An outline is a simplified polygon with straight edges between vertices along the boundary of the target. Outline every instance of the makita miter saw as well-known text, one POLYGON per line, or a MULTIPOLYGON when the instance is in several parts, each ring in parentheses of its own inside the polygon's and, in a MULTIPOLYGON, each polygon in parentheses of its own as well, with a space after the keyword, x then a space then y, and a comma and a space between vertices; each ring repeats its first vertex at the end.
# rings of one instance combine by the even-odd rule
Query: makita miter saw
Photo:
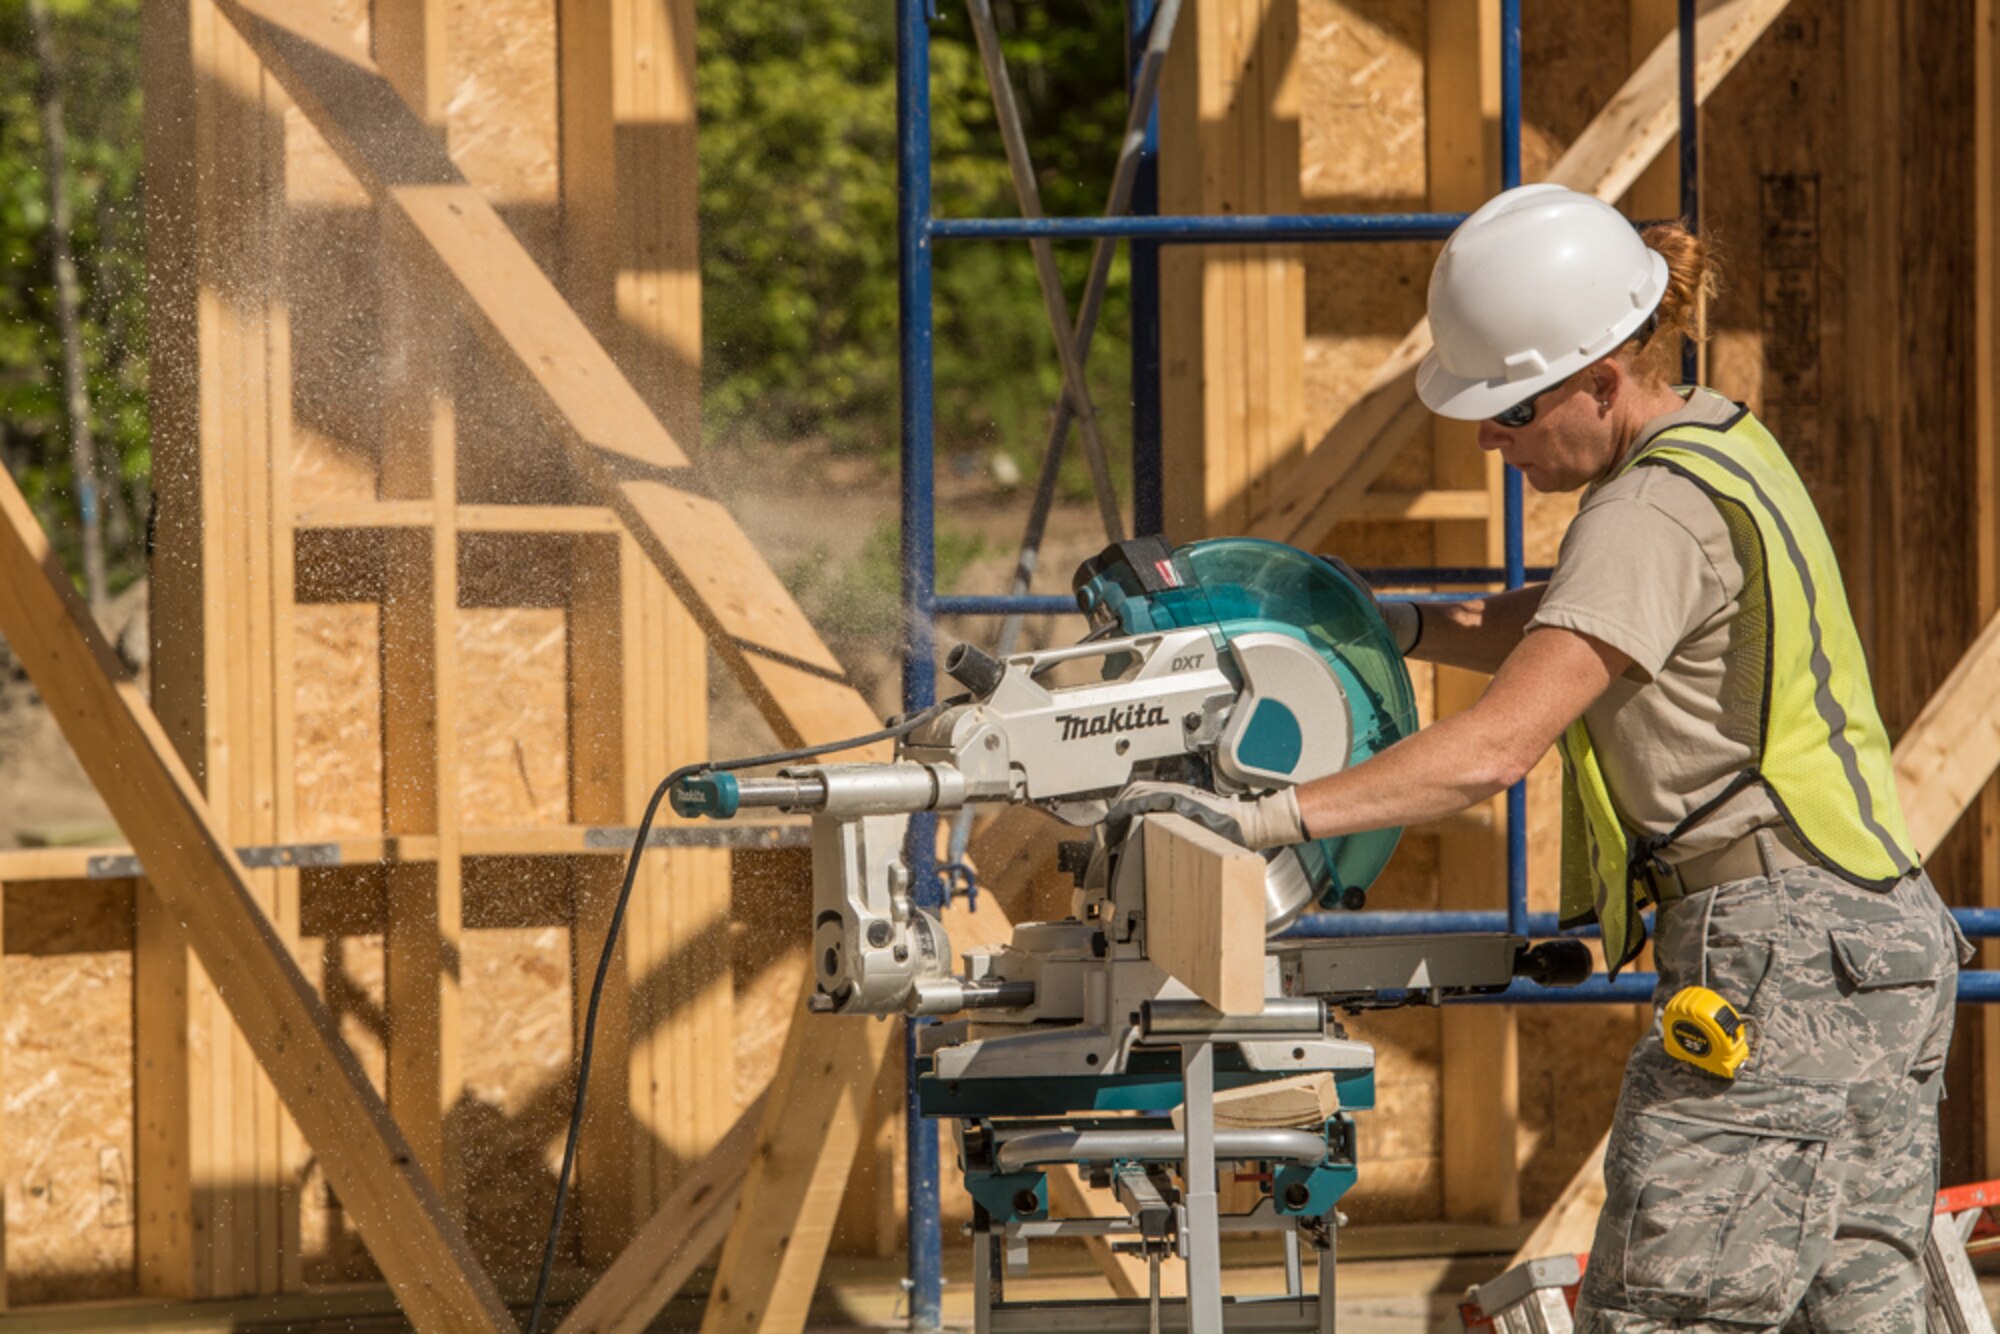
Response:
POLYGON ((1105 814, 1134 781, 1180 782, 1225 795, 1263 793, 1358 764, 1416 729, 1410 679, 1368 591, 1334 564, 1275 543, 1233 538, 1179 547, 1151 537, 1116 544, 1080 567, 1074 589, 1092 631, 1077 645, 998 658, 960 644, 945 668, 968 692, 913 720, 892 763, 797 766, 768 779, 699 773, 674 792, 676 810, 725 817, 752 806, 813 813, 815 1010, 844 1014, 976 1015, 923 1027, 918 1092, 924 1114, 952 1119, 971 1196, 980 1329, 1331 1329, 1336 1202, 1356 1177, 1351 1111, 1373 1106, 1373 1048, 1347 1036, 1334 1013, 1504 990, 1520 974, 1555 983, 1582 980, 1591 962, 1578 941, 1533 947, 1511 934, 1315 938, 1297 927, 1309 909, 1358 910, 1401 835, 1394 829, 1318 841, 1266 854, 1264 1004, 1254 1016, 1218 1013, 1147 956, 1144 814, 1110 826, 1105 814), (902 850, 908 815, 979 803, 1033 803, 1079 831, 1061 854, 1077 885, 1069 918, 1016 925, 1006 947, 955 958, 938 916, 915 904, 902 850), (1004 1301, 1003 1278, 1033 1237, 1119 1234, 1154 1266, 1152 1301, 1034 1304, 1004 1301), (1316 1073, 1331 1076, 1339 1108, 1293 1128, 1216 1128, 1214 1093, 1316 1073), (1286 1294, 1224 1301, 1219 1287, 1221 1231, 1280 1231, 1288 1264, 1286 1294), (1118 1192, 1128 1218, 1050 1219, 1046 1173, 1068 1163, 1118 1192), (1217 1164, 1255 1174, 1261 1198, 1249 1212, 1218 1217, 1217 1164), (1170 1254, 1186 1261, 1188 1303, 1160 1308, 1157 1266, 1170 1254), (1306 1292, 1299 1263, 1301 1237, 1319 1254, 1318 1294, 1306 1292))

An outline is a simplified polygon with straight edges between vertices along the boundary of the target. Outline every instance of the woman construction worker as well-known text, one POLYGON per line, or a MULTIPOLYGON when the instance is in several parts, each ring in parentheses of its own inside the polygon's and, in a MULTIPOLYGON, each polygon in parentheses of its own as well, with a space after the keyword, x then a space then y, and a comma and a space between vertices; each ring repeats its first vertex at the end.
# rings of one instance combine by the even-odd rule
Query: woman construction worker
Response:
POLYGON ((1253 801, 1165 785, 1134 788, 1113 814, 1177 808, 1261 848, 1437 819, 1502 792, 1557 745, 1564 771, 1563 921, 1597 921, 1614 972, 1646 943, 1641 907, 1655 903, 1656 1021, 1629 1061, 1606 1157, 1607 1195, 1577 1310, 1579 1330, 1792 1329, 1860 1334, 1924 1328, 1922 1256, 1937 1182, 1937 1114, 1960 965, 1971 953, 1926 877, 1904 826, 1886 737, 1834 556, 1807 490, 1777 441, 1746 409, 1705 389, 1674 386, 1681 337, 1699 337, 1701 297, 1715 282, 1703 242, 1675 224, 1638 232, 1609 205, 1557 186, 1508 190, 1466 219, 1443 248, 1428 291, 1434 347, 1417 374, 1420 398, 1441 417, 1480 422, 1479 438, 1543 492, 1584 492, 1548 583, 1465 603, 1388 605, 1390 627, 1409 656, 1494 674, 1481 700, 1352 769, 1253 801))

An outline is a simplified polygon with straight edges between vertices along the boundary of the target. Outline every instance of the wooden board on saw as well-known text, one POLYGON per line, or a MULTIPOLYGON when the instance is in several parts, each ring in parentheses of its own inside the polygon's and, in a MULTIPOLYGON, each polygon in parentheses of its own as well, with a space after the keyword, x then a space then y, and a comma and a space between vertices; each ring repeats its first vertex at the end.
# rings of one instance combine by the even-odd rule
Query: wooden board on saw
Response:
POLYGON ((1176 814, 1149 816, 1142 833, 1147 872, 1146 940, 1148 956, 1210 1007, 1228 1015, 1259 1015, 1264 1005, 1264 947, 1263 912, 1265 868, 1263 857, 1176 814))

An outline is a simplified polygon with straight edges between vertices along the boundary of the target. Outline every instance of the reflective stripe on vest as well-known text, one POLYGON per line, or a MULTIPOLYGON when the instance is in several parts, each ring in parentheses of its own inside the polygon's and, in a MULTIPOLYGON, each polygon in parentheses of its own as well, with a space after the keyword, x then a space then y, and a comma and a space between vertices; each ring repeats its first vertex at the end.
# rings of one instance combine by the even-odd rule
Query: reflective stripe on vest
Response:
POLYGON ((1858 885, 1885 890, 1917 865, 1895 786, 1890 744, 1875 705, 1862 645, 1850 612, 1832 548, 1805 486, 1773 437, 1745 410, 1724 427, 1681 426, 1664 432, 1624 466, 1666 467, 1697 485, 1718 507, 1745 575, 1738 616, 1748 633, 1763 626, 1763 705, 1756 760, 1736 781, 1664 835, 1632 835, 1617 815, 1583 719, 1575 721, 1562 737, 1565 807, 1562 914, 1565 923, 1599 920, 1613 971, 1636 954, 1646 938, 1639 911, 1648 899, 1645 870, 1667 846, 1746 785, 1760 784, 1795 835, 1823 864, 1858 885))

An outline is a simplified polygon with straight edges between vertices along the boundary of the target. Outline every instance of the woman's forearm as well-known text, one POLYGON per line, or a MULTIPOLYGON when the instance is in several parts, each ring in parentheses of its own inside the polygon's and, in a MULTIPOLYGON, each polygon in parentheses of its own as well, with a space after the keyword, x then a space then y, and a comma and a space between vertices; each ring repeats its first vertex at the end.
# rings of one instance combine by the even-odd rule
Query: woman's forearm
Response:
POLYGON ((1442 720, 1355 767, 1302 785, 1296 791, 1301 821, 1309 838, 1325 838, 1381 828, 1425 823, 1473 806, 1505 789, 1514 779, 1514 766, 1499 753, 1500 745, 1472 710, 1442 720))
POLYGON ((1301 825, 1311 839, 1433 821, 1481 802, 1521 779, 1564 730, 1630 663, 1625 655, 1592 638, 1560 628, 1545 628, 1525 637, 1472 708, 1439 721, 1353 768, 1305 783, 1294 790, 1301 825))
POLYGON ((1430 602, 1421 604, 1422 631, 1410 658, 1492 674, 1522 641, 1527 624, 1538 608, 1547 585, 1538 584, 1476 600, 1456 603, 1430 602))

